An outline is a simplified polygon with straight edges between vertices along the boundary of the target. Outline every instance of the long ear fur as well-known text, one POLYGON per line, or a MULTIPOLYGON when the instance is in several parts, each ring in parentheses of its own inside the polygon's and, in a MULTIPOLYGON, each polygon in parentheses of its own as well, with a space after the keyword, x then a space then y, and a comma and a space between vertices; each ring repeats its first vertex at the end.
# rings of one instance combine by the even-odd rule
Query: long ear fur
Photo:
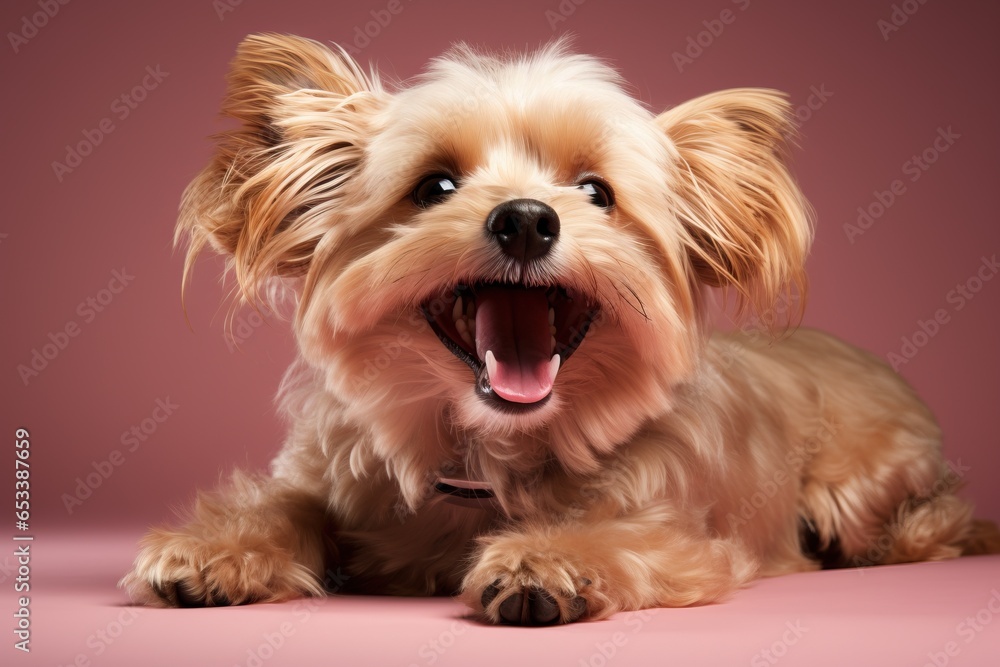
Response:
POLYGON ((803 298, 807 287, 804 264, 812 238, 811 210, 784 163, 787 139, 794 131, 790 107, 780 92, 750 88, 722 91, 697 98, 661 114, 656 121, 677 148, 679 160, 675 190, 679 192, 678 212, 686 232, 690 260, 699 279, 709 286, 734 288, 738 295, 737 311, 742 314, 750 307, 760 314, 770 310, 779 298, 792 292, 803 298))
POLYGON ((356 169, 361 159, 367 119, 382 90, 376 76, 367 76, 345 51, 334 52, 315 41, 292 36, 264 34, 247 37, 240 45, 228 76, 228 91, 221 113, 240 122, 239 128, 216 135, 217 150, 210 164, 190 183, 183 196, 175 241, 190 237, 184 276, 187 283, 195 258, 206 244, 229 256, 242 297, 256 304, 260 290, 268 277, 300 275, 306 269, 316 245, 328 227, 330 214, 337 206, 340 188, 356 169))

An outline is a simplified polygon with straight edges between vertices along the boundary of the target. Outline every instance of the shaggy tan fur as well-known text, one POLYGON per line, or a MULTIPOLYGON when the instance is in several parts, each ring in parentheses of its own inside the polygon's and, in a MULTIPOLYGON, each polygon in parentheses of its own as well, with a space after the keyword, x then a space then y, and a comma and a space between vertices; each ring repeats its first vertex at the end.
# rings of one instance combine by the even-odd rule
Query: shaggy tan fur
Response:
POLYGON ((787 101, 773 90, 739 89, 708 95, 654 116, 625 92, 615 71, 558 43, 528 56, 492 57, 457 46, 411 86, 390 92, 343 53, 295 36, 258 35, 243 41, 233 65, 224 111, 240 125, 218 136, 216 157, 185 192, 177 235, 189 241, 188 270, 205 245, 228 255, 244 300, 259 305, 277 281, 296 297, 295 329, 302 357, 289 371, 280 400, 293 426, 269 476, 236 475, 228 487, 200 497, 186 524, 151 532, 124 583, 139 601, 177 605, 220 605, 320 594, 334 571, 354 590, 415 595, 454 593, 492 622, 545 623, 602 617, 623 609, 711 603, 756 577, 820 568, 935 559, 1000 550, 996 527, 972 520, 970 506, 953 495, 960 481, 943 460, 938 426, 912 389, 880 360, 821 333, 710 335, 705 290, 721 286, 767 321, 805 291, 804 263, 812 235, 809 211, 782 158, 792 129, 787 101), (441 342, 423 312, 452 312, 457 285, 557 286, 596 314, 587 334, 553 323, 560 344, 576 335, 546 400, 512 413, 479 395, 476 374, 441 342), (492 210, 511 199, 536 199, 557 211, 562 228, 549 254, 529 261, 506 256, 483 227, 492 210), (457 507, 432 490, 436 480, 458 470, 492 485, 494 508, 457 507), (446 174, 458 188, 432 205, 416 204, 410 194, 430 174, 446 174), (614 193, 614 206, 597 206, 580 184, 597 180, 614 193))

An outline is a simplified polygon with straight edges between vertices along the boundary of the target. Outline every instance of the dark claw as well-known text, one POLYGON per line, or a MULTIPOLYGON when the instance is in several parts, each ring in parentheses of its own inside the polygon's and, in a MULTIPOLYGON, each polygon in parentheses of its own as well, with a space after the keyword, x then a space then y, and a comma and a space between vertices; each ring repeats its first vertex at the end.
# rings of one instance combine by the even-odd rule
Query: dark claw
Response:
POLYGON ((495 599, 499 592, 500 579, 497 579, 489 586, 483 592, 481 599, 482 606, 485 608, 495 599))
POLYGON ((213 606, 222 607, 231 606, 232 602, 228 596, 221 592, 213 590, 210 594, 210 598, 213 606))
POLYGON ((156 584, 152 584, 152 588, 155 594, 162 600, 170 606, 176 606, 176 601, 173 593, 175 589, 173 582, 167 582, 162 585, 156 584))
POLYGON ((175 584, 174 586, 176 594, 177 606, 183 608, 195 608, 205 606, 205 602, 197 598, 190 593, 183 584, 175 584))

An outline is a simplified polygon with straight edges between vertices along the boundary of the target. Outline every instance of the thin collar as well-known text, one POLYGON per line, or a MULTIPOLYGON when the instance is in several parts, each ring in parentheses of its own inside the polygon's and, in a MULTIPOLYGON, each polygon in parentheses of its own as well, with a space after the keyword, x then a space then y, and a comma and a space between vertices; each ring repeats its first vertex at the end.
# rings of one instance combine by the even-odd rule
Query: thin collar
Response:
POLYGON ((434 490, 437 494, 442 495, 445 501, 460 506, 479 509, 491 509, 495 510, 499 507, 491 484, 484 481, 470 479, 458 473, 451 477, 440 477, 435 481, 434 490))

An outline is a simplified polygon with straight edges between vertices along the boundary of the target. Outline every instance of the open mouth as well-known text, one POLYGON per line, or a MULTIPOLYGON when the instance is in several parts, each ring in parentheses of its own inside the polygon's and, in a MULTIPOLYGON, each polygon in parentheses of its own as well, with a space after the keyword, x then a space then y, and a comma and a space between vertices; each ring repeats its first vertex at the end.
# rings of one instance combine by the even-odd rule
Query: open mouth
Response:
POLYGON ((447 348, 470 367, 475 375, 477 392, 497 407, 509 412, 525 412, 545 404, 549 398, 559 370, 582 342, 599 309, 590 299, 573 289, 557 285, 543 286, 482 282, 458 285, 444 293, 433 297, 422 305, 422 311, 434 331, 447 348))

